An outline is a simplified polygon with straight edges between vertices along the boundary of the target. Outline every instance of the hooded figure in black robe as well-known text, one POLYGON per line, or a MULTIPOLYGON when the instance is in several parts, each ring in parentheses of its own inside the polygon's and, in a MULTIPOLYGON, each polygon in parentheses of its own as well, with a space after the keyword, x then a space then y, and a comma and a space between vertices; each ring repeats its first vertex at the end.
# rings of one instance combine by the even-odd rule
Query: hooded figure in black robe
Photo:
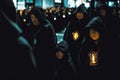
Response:
POLYGON ((37 60, 38 68, 40 76, 40 78, 47 80, 50 78, 48 77, 50 73, 51 67, 53 63, 53 57, 55 53, 55 49, 57 41, 57 40, 56 36, 55 31, 52 25, 41 13, 42 13, 40 9, 39 11, 39 8, 35 7, 30 11, 30 15, 29 13, 31 19, 32 25, 31 23, 33 36, 34 37, 33 40, 34 38, 33 43, 33 47, 35 54, 35 56, 37 60))
POLYGON ((79 62, 78 61, 78 57, 80 53, 79 52, 81 48, 81 44, 83 40, 84 32, 84 28, 88 22, 89 22, 90 18, 86 10, 83 6, 84 5, 80 5, 73 13, 73 14, 70 21, 67 26, 64 36, 64 38, 63 39, 67 41, 70 51, 71 56, 74 64, 77 69, 78 69, 79 62))
POLYGON ((118 38, 119 34, 119 28, 118 24, 119 26, 118 22, 119 24, 119 19, 114 18, 111 14, 110 10, 110 6, 109 8, 108 5, 104 3, 105 4, 103 4, 97 8, 98 16, 99 16, 101 17, 106 27, 105 30, 105 47, 104 45, 105 49, 104 50, 106 54, 104 54, 105 60, 104 59, 105 66, 106 74, 108 74, 110 75, 106 77, 116 78, 116 80, 119 76, 116 74, 117 75, 113 74, 118 72, 117 71, 119 72, 120 71, 119 66, 118 64, 120 60, 119 60, 120 46, 119 48, 120 44, 119 37, 118 38), (105 16, 100 16, 100 11, 101 13, 105 16))
MULTIPOLYGON (((56 47, 56 52, 55 63, 53 69, 53 80, 76 80, 76 70, 71 58, 71 56, 69 52, 69 48, 67 42, 63 40, 64 41, 59 42, 56 47)), ((50 80, 52 80, 51 78, 50 80)))
POLYGON ((105 52, 103 53, 104 46, 105 42, 104 37, 105 39, 105 26, 101 18, 99 17, 95 17, 86 25, 85 29, 86 31, 85 35, 85 39, 83 43, 82 44, 82 50, 80 56, 80 67, 79 72, 81 75, 80 74, 80 79, 88 79, 88 78, 92 80, 97 80, 97 78, 103 78, 102 73, 104 72, 102 68, 103 68, 104 64, 103 66, 104 61, 103 60, 105 52))
POLYGON ((0 71, 1 75, 0 79, 3 80, 1 79, 8 80, 14 80, 31 79, 35 79, 36 71, 37 70, 35 58, 31 47, 25 38, 21 36, 22 32, 22 31, 16 23, 16 13, 14 5, 12 1, 13 0, 2 0, 4 1, 0 1, 0 27, 1 25, 0 34, 0 38, 1 36, 0 43, 0 49, 1 47, 0 52, 1 56, 0 57, 0 64, 1 62, 0 71))

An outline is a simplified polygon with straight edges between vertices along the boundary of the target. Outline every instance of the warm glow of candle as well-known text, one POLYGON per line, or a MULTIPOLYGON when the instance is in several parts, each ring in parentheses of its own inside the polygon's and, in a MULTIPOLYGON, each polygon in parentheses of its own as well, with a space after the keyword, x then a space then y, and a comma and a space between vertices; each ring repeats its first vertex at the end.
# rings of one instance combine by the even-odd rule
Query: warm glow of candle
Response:
POLYGON ((79 33, 78 32, 74 32, 72 33, 73 37, 74 40, 78 40, 79 37, 79 33))
POLYGON ((95 57, 96 59, 95 54, 91 54, 92 58, 92 62, 93 64, 96 63, 95 57))
POLYGON ((98 57, 97 53, 92 51, 89 55, 90 61, 90 66, 96 66, 97 64, 97 58, 98 60, 97 56, 98 57))

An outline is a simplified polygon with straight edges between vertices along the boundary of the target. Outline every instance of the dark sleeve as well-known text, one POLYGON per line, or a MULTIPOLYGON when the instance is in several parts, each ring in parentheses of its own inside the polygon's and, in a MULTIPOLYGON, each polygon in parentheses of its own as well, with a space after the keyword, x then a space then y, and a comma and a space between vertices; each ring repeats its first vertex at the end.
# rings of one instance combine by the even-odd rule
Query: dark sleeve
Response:
POLYGON ((24 37, 20 36, 17 41, 18 41, 18 49, 19 47, 18 56, 19 54, 18 59, 18 65, 19 71, 18 76, 19 78, 19 74, 22 79, 23 77, 27 79, 29 79, 33 78, 34 79, 35 78, 35 74, 37 71, 37 66, 35 58, 31 47, 28 42, 24 37))
POLYGON ((69 67, 65 70, 67 70, 67 75, 66 73, 67 78, 66 76, 67 80, 76 80, 77 78, 77 72, 74 65, 73 64, 72 62, 70 65, 69 63, 69 67))
POLYGON ((63 37, 63 40, 66 40, 68 42, 70 34, 70 22, 69 22, 66 28, 66 30, 63 37))
POLYGON ((52 25, 50 27, 49 26, 47 30, 46 33, 47 31, 46 38, 47 41, 45 42, 49 44, 48 45, 47 47, 51 54, 53 54, 52 58, 54 56, 55 52, 55 50, 57 42, 57 37, 54 29, 52 25))

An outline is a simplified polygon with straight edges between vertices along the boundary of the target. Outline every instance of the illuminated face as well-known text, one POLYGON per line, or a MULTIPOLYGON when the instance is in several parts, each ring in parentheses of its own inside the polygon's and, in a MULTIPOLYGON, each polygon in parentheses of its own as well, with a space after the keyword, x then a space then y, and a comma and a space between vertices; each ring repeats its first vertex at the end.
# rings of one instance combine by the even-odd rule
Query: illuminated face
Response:
POLYGON ((102 9, 100 12, 101 15, 104 16, 106 15, 106 10, 102 9))
POLYGON ((56 57, 61 60, 63 57, 63 52, 62 51, 58 51, 56 54, 56 57))
POLYGON ((100 33, 92 29, 91 28, 89 34, 91 39, 96 41, 97 40, 100 38, 100 33))
POLYGON ((31 14, 31 20, 32 22, 35 26, 39 25, 39 21, 38 20, 34 14, 31 14))
POLYGON ((77 19, 81 20, 82 19, 84 18, 84 14, 82 12, 78 12, 76 15, 77 19))

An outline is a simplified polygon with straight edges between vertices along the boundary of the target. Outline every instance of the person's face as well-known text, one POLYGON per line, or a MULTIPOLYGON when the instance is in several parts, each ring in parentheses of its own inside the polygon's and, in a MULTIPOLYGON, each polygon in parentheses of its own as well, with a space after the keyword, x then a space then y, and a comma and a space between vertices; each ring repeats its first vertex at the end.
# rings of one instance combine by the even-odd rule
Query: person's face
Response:
POLYGON ((84 14, 82 12, 78 12, 76 15, 77 19, 81 20, 82 19, 84 18, 84 14))
POLYGON ((102 9, 101 8, 100 13, 103 17, 104 16, 106 15, 106 10, 102 9))
POLYGON ((63 57, 63 52, 62 51, 58 51, 56 54, 56 57, 61 60, 63 57))
POLYGON ((90 29, 89 34, 91 39, 96 41, 97 40, 100 38, 100 33, 92 29, 90 29))
POLYGON ((39 21, 38 20, 34 14, 31 14, 31 20, 32 22, 35 26, 39 25, 39 21))

